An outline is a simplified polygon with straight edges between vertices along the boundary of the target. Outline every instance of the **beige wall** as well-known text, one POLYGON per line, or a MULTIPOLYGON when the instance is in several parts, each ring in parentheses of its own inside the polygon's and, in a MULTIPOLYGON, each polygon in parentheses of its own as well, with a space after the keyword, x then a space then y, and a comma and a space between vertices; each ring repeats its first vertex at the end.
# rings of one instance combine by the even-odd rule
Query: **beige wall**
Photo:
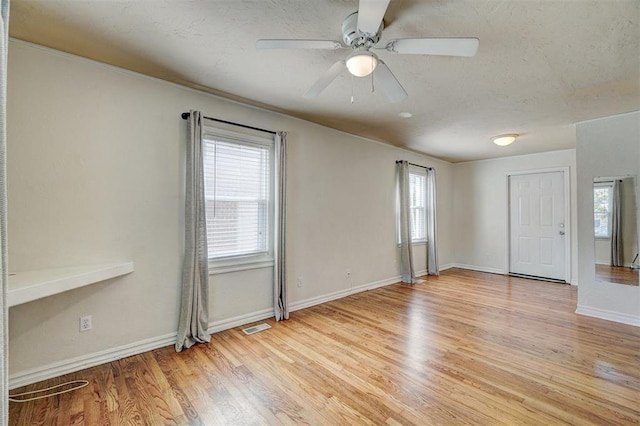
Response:
POLYGON ((576 168, 575 149, 550 152, 454 164, 454 191, 453 210, 454 216, 455 264, 467 268, 497 273, 505 273, 509 271, 506 263, 507 231, 507 173, 569 167, 569 179, 571 235, 571 282, 577 285, 577 268, 576 231, 577 227, 576 210, 576 168))
MULTIPOLYGON (((592 211, 593 199, 592 187, 594 178, 605 176, 640 176, 640 112, 625 114, 577 123, 578 211, 578 237, 580 285, 578 295, 578 307, 577 312, 616 321, 640 325, 640 287, 596 281, 594 267, 595 258, 592 211)), ((636 200, 640 191, 636 186, 636 200)))
MULTIPOLYGON (((289 131, 288 188, 288 262, 289 298, 292 305, 301 306, 348 292, 351 288, 393 279, 399 275, 395 227, 395 160, 404 159, 436 168, 438 177, 439 263, 452 264, 452 204, 453 180, 451 164, 353 136, 304 121, 233 102, 82 59, 14 41, 9 48, 8 95, 9 268, 16 271, 132 260, 136 264, 133 274, 10 308, 10 369, 13 377, 44 370, 54 374, 58 365, 83 359, 109 350, 156 344, 176 332, 183 229, 184 143, 186 124, 180 117, 181 112, 196 108, 210 115, 259 127, 289 131), (83 333, 77 332, 80 315, 93 315, 93 330, 83 333), (303 287, 296 287, 296 277, 302 277, 303 287), (351 271, 351 280, 346 279, 347 268, 351 271)), ((211 276, 211 320, 214 327, 269 311, 272 305, 271 268, 211 276)), ((418 257, 424 256, 424 247, 418 248, 418 257)), ((424 269, 424 260, 416 268, 424 269)))

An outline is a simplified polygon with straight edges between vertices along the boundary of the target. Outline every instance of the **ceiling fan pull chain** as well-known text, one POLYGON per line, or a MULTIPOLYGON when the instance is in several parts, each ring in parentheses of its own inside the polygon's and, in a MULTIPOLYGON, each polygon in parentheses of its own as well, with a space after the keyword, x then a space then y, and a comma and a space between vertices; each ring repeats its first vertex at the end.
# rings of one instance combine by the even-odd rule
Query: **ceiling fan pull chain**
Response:
POLYGON ((354 78, 352 74, 351 76, 351 96, 350 101, 352 105, 354 102, 354 78))
MULTIPOLYGON (((373 75, 373 72, 371 72, 371 92, 374 93, 375 91, 373 75)), ((375 70, 374 58, 372 57, 371 56, 372 64, 372 69, 375 70)))

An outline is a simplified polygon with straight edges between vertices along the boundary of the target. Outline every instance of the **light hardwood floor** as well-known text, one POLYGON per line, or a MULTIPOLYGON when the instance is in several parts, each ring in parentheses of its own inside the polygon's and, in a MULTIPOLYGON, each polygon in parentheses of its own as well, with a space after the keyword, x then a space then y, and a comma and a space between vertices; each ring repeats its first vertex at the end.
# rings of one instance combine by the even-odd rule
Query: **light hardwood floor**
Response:
POLYGON ((315 424, 516 425, 631 425, 640 423, 640 328, 576 315, 576 288, 564 285, 454 269, 418 285, 396 284, 292 313, 290 320, 277 323, 269 321, 273 328, 247 337, 238 328, 215 334, 209 345, 199 345, 178 354, 170 346, 27 387, 34 390, 72 379, 86 378, 91 384, 82 390, 37 402, 10 405, 10 425, 115 425, 126 424, 175 425, 315 424))

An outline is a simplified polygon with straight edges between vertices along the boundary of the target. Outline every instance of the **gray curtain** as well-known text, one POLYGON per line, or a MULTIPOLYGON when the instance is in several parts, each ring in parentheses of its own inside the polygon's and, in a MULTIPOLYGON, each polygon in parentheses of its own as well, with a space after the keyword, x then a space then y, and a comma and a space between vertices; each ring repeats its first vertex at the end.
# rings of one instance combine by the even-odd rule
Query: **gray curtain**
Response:
POLYGON ((8 425, 8 316, 7 293, 8 284, 7 255, 7 225, 6 214, 7 210, 6 157, 6 101, 7 69, 7 51, 9 19, 9 0, 1 0, 0 5, 0 278, 1 282, 0 303, 0 343, 2 350, 0 357, 0 425, 8 425))
POLYGON ((624 266, 622 233, 621 214, 621 196, 620 181, 614 180, 612 187, 611 202, 612 207, 611 212, 611 266, 624 266))
POLYGON ((411 225, 410 198, 409 165, 407 161, 397 161, 398 207, 399 223, 400 245, 401 275, 402 282, 415 284, 415 274, 413 262, 412 248, 411 225))
POLYGON ((206 217, 204 187, 204 178, 202 120, 202 114, 198 111, 191 111, 188 123, 188 136, 186 154, 186 195, 185 218, 185 249, 182 282, 181 301, 181 308, 175 348, 178 352, 191 346, 196 343, 209 342, 208 325, 209 318, 208 313, 209 294, 208 277, 208 263, 206 217))
POLYGON ((436 174, 434 168, 427 168, 427 183, 426 206, 427 210, 426 215, 427 261, 427 271, 428 275, 439 275, 439 270, 437 258, 437 239, 436 216, 436 174))
POLYGON ((289 312, 287 298, 286 269, 286 140, 287 132, 277 132, 275 139, 276 149, 276 165, 275 169, 276 199, 276 211, 275 230, 274 234, 275 244, 274 250, 275 254, 274 271, 274 316, 277 321, 283 320, 289 318, 289 312))

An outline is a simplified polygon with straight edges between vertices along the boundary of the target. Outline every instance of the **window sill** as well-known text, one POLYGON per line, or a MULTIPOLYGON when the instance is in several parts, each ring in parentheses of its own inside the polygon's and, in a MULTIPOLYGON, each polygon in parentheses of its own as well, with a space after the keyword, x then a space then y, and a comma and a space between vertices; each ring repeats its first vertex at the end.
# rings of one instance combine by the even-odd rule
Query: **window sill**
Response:
POLYGON ((274 266, 274 260, 269 258, 262 260, 258 260, 256 259, 244 261, 235 261, 231 262, 227 261, 223 263, 212 261, 209 262, 209 275, 216 275, 255 269, 269 268, 274 266))
POLYGON ((593 237, 597 240, 611 240, 611 237, 609 236, 595 236, 593 237))

